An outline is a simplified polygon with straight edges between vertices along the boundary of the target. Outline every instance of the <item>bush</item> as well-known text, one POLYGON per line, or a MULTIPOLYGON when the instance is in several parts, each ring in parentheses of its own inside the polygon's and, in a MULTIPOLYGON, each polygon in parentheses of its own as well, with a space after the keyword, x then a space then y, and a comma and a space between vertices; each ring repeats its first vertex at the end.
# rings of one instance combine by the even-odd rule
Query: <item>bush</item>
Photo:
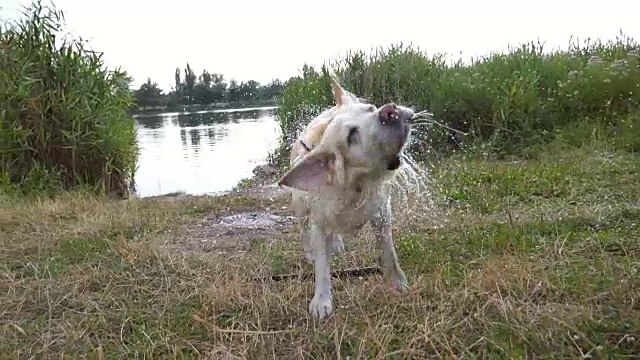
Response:
POLYGON ((3 22, 0 26, 0 90, 3 106, 0 116, 0 150, 1 162, 0 175, 25 191, 49 193, 56 190, 85 187, 95 191, 124 194, 128 191, 127 182, 133 177, 138 153, 135 124, 127 113, 134 102, 129 89, 130 79, 124 71, 106 69, 100 54, 86 48, 82 39, 56 38, 63 24, 63 14, 53 8, 45 7, 37 0, 27 9, 25 18, 16 23, 3 22))
MULTIPOLYGON (((594 125, 611 123, 625 115, 637 111, 640 100, 640 65, 637 41, 622 35, 616 41, 575 43, 567 50, 545 53, 542 45, 534 43, 524 44, 504 54, 496 53, 474 60, 467 64, 460 61, 449 66, 441 54, 431 56, 417 48, 395 45, 386 50, 380 49, 370 55, 361 51, 351 53, 334 63, 323 65, 320 73, 310 66, 304 66, 302 75, 291 79, 285 84, 278 116, 282 132, 282 137, 277 155, 282 159, 298 129, 325 108, 333 103, 328 86, 328 71, 335 72, 348 90, 367 98, 378 105, 391 101, 433 112, 440 122, 466 133, 466 137, 442 128, 416 127, 414 143, 411 148, 414 156, 423 156, 432 149, 439 151, 459 147, 463 141, 468 144, 483 143, 483 147, 501 153, 515 153, 528 146, 556 139, 555 130, 577 122, 588 121, 594 125)), ((286 165, 286 161, 280 161, 278 165, 286 165)))

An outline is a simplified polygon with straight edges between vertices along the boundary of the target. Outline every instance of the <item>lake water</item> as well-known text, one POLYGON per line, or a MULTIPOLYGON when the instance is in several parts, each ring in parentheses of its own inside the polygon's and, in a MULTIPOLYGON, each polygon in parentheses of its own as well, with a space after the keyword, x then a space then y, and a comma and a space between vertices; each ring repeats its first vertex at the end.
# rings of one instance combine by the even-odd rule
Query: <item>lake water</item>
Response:
POLYGON ((149 115, 139 115, 135 117, 138 127, 138 139, 140 150, 138 169, 135 175, 135 184, 137 195, 143 197, 179 192, 190 194, 208 194, 232 189, 241 180, 252 176, 252 170, 258 165, 265 163, 269 152, 276 148, 279 135, 279 128, 275 118, 276 107, 264 107, 260 108, 202 111, 187 113, 168 113, 149 115))

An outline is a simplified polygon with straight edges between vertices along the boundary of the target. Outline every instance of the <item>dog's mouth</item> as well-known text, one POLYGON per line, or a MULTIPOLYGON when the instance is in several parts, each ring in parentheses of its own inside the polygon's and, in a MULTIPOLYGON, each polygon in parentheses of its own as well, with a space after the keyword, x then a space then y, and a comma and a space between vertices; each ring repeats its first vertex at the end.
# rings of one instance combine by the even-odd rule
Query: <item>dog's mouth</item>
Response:
POLYGON ((395 157, 390 160, 387 164, 387 170, 395 171, 396 170, 401 166, 401 160, 398 154, 395 157))
POLYGON ((400 142, 401 146, 399 146, 399 152, 389 160, 387 162, 387 169, 390 170, 396 170, 400 167, 402 163, 400 155, 402 150, 402 149, 407 142, 409 135, 409 126, 405 126, 402 132, 400 142))

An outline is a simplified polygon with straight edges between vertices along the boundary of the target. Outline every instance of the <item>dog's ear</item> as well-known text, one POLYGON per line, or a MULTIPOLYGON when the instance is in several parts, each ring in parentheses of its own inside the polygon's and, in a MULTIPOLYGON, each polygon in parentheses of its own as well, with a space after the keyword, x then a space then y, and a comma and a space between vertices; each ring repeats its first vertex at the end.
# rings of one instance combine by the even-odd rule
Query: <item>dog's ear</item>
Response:
POLYGON ((339 108, 340 106, 344 105, 352 100, 349 93, 341 86, 337 80, 334 75, 330 75, 331 85, 332 91, 336 104, 339 108))
POLYGON ((302 161, 295 165, 281 177, 277 184, 283 186, 297 189, 305 191, 314 191, 333 186, 336 180, 336 157, 334 153, 318 149, 308 154, 302 161))

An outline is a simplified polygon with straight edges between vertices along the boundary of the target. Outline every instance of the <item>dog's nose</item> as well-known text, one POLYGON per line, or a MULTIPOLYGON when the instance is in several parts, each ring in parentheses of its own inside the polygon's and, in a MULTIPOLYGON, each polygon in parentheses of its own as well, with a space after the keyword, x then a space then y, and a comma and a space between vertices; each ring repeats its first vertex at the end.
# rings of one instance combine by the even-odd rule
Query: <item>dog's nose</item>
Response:
POLYGON ((393 103, 390 103, 385 105, 380 109, 379 114, 379 118, 380 122, 384 125, 392 123, 398 120, 399 116, 399 114, 397 110, 397 106, 393 103))
POLYGON ((399 121, 406 123, 412 123, 414 118, 415 114, 412 109, 402 106, 398 106, 393 103, 389 103, 380 108, 379 115, 380 122, 384 125, 389 124, 393 124, 399 121))
POLYGON ((414 111, 411 110, 411 109, 403 107, 401 109, 403 113, 402 118, 407 119, 405 120, 409 123, 412 123, 414 119, 415 115, 414 111))

